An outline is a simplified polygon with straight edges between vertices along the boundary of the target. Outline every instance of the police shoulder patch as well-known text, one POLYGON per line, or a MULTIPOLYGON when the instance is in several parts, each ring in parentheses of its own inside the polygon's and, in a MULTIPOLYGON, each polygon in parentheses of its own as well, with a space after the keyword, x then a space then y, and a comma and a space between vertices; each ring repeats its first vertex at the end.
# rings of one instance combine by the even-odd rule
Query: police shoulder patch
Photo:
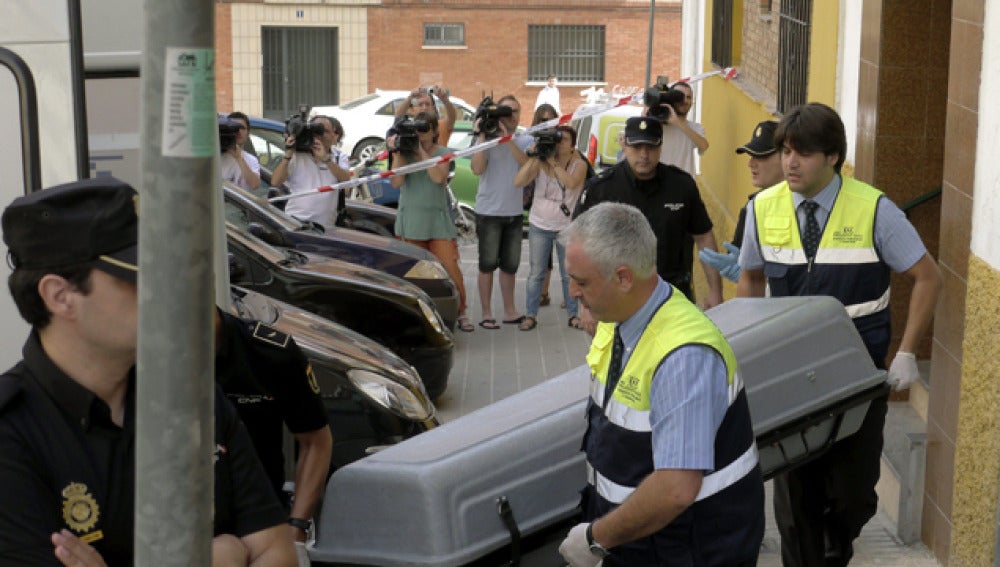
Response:
POLYGON ((280 348, 284 348, 288 345, 290 336, 258 321, 253 328, 252 336, 256 339, 280 348))

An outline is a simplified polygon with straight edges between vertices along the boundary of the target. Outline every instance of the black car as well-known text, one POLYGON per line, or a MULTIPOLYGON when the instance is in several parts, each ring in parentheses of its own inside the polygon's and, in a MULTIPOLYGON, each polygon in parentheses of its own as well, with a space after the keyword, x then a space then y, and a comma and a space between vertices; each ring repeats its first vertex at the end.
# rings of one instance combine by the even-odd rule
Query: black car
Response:
MULTIPOLYGON (((278 209, 265 200, 232 184, 224 183, 226 221, 246 230, 271 245, 329 257, 383 271, 412 283, 424 291, 433 301, 449 329, 453 330, 458 316, 459 300, 457 289, 442 265, 430 252, 397 239, 366 233, 337 226, 324 229, 315 223, 300 221, 278 209)), ((339 210, 344 211, 344 200, 342 194, 338 193, 339 210)))
POLYGON ((388 349, 369 339, 331 321, 252 291, 233 286, 231 295, 234 313, 242 318, 259 320, 293 337, 308 358, 317 380, 334 436, 331 469, 335 470, 387 445, 391 445, 439 425, 435 409, 416 371, 388 349))
POLYGON ((394 276, 359 265, 297 251, 289 248, 277 249, 231 223, 227 223, 230 280, 232 284, 247 288, 319 315, 347 327, 388 347, 417 370, 432 400, 444 392, 453 362, 454 338, 428 296, 416 286, 394 276))

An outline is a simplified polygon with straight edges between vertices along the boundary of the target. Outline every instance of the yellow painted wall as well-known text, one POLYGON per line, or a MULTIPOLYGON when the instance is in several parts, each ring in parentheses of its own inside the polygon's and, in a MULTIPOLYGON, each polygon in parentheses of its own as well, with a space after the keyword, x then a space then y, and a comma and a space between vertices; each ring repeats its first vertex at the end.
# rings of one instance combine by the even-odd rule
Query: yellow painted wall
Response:
MULTIPOLYGON (((751 184, 745 155, 736 155, 735 149, 749 140, 754 128, 760 121, 781 118, 772 115, 768 109, 775 101, 757 99, 740 86, 739 78, 731 82, 719 77, 714 77, 701 82, 701 119, 711 146, 701 159, 701 173, 698 180, 703 199, 715 226, 714 230, 718 244, 731 240, 739 211, 746 203, 747 196, 755 190, 751 184)), ((822 102, 831 106, 835 105, 839 28, 839 2, 815 2, 813 7, 808 86, 808 101, 822 102)), ((716 69, 711 60, 712 22, 712 5, 707 3, 706 12, 704 72, 716 69)), ((724 291, 727 298, 735 295, 735 286, 724 281, 724 291)), ((700 288, 702 279, 696 268, 696 289, 700 288)), ((853 169, 848 165, 844 173, 849 174, 853 169)), ((741 6, 733 13, 742 14, 741 6)), ((738 34, 733 43, 740 43, 738 34)), ((734 58, 738 70, 740 63, 734 58)))
POLYGON ((1000 476, 1000 390, 997 385, 1000 374, 1000 273, 975 255, 969 255, 968 292, 966 297, 965 326, 959 407, 960 416, 956 444, 952 514, 953 523, 950 564, 959 566, 993 565, 998 493, 997 480, 1000 476))
POLYGON ((813 2, 813 9, 811 25, 809 72, 807 90, 807 101, 812 102, 820 102, 835 108, 836 94, 836 82, 838 71, 839 25, 839 2, 813 2))

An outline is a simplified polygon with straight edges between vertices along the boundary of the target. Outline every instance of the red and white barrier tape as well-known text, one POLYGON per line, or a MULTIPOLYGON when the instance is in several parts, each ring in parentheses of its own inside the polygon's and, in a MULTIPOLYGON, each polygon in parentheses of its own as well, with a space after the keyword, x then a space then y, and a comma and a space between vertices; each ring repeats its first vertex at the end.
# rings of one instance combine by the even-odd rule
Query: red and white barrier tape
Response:
MULTIPOLYGON (((387 178, 392 176, 411 173, 428 169, 437 165, 447 163, 457 158, 469 156, 474 154, 508 142, 516 135, 521 136, 531 134, 560 125, 569 123, 573 119, 595 115, 611 109, 633 103, 642 104, 642 92, 629 97, 625 97, 597 106, 561 116, 528 128, 515 134, 509 134, 475 145, 430 159, 405 165, 397 168, 362 177, 358 177, 332 185, 319 187, 315 190, 278 196, 269 199, 271 203, 289 200, 310 195, 344 189, 387 178)), ((728 81, 737 76, 737 68, 729 67, 724 69, 712 71, 680 79, 678 82, 691 83, 715 76, 722 76, 728 81)), ((385 159, 380 152, 379 159, 385 159)))

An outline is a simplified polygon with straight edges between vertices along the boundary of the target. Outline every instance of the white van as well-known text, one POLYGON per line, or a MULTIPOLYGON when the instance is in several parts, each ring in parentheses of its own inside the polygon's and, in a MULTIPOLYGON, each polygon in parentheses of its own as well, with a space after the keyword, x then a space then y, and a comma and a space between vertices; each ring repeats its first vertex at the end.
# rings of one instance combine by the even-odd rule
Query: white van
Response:
MULTIPOLYGON (((597 171, 618 163, 621 148, 619 138, 625 127, 626 120, 630 117, 641 115, 644 107, 630 104, 613 108, 597 114, 580 118, 575 118, 570 122, 577 132, 577 149, 583 153, 591 162, 597 171)), ((579 107, 575 113, 603 105, 585 104, 579 107)))

